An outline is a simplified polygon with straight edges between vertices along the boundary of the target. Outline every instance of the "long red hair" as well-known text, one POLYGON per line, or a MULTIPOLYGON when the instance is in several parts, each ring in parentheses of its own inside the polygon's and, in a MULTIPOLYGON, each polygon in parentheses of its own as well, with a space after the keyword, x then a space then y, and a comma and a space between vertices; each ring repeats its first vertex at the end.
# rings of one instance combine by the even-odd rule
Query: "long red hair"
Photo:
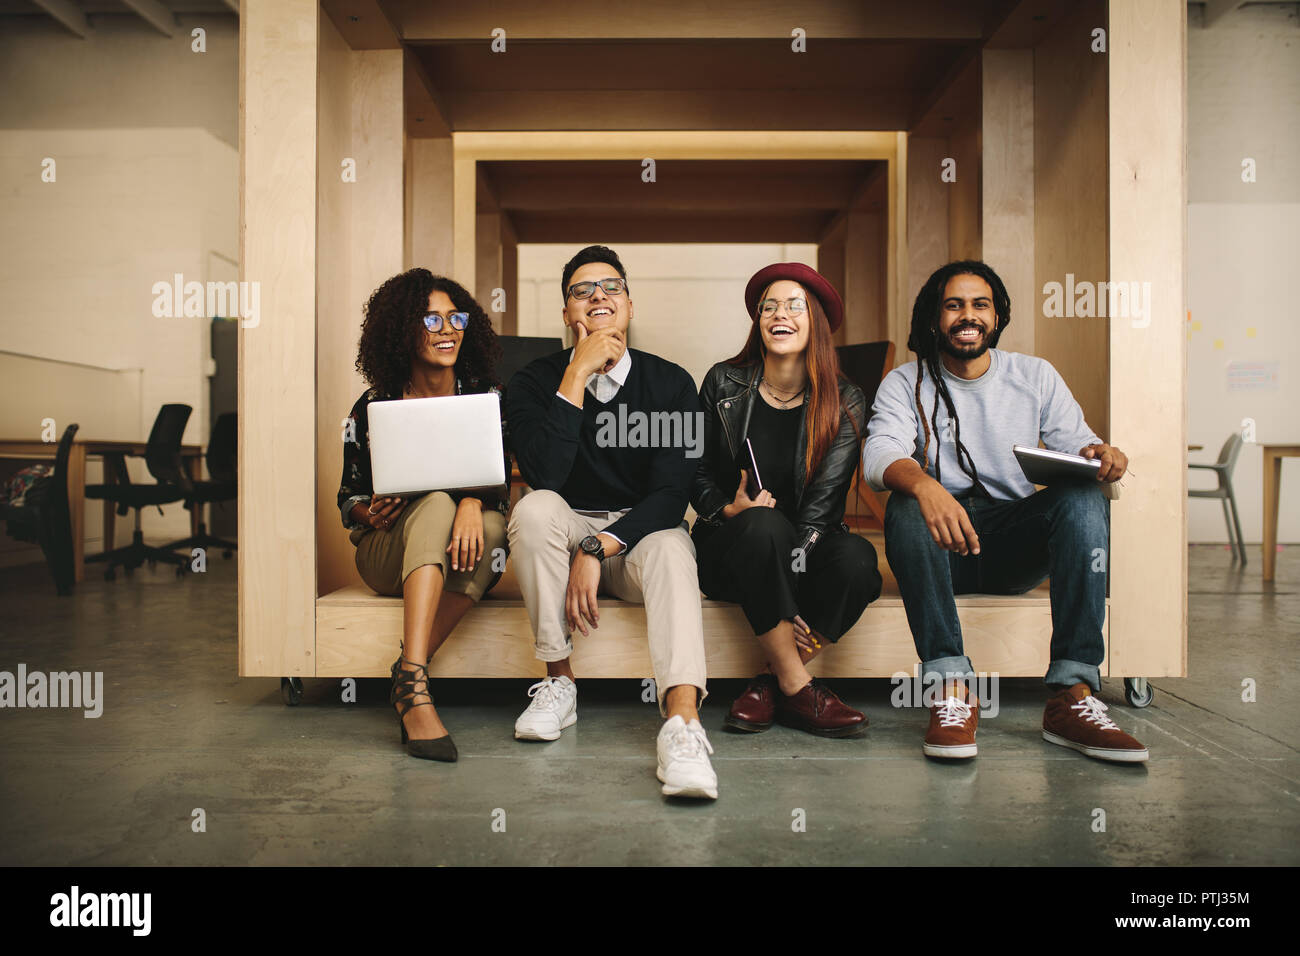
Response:
MULTIPOLYGON (((809 392, 807 397, 808 411, 807 445, 805 451, 805 473, 809 482, 825 457, 839 429, 843 408, 839 390, 839 380, 842 375, 827 318, 819 300, 801 286, 810 316, 808 344, 804 352, 809 392)), ((744 347, 737 355, 727 360, 727 364, 738 366, 764 362, 766 353, 757 313, 744 347)), ((770 284, 759 297, 759 310, 770 290, 770 284)), ((857 428, 850 417, 850 422, 856 433, 857 428)))

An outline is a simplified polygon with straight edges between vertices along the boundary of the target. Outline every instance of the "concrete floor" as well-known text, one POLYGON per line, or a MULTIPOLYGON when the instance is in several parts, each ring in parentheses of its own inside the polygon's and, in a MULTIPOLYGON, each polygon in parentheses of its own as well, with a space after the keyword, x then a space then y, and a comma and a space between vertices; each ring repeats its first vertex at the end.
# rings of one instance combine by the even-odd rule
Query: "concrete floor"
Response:
POLYGON ((412 760, 400 748, 384 681, 360 681, 358 703, 342 703, 339 681, 309 679, 302 706, 283 706, 277 680, 236 678, 234 563, 215 560, 208 573, 179 580, 163 569, 105 583, 94 570, 72 598, 57 599, 41 565, 1 571, 0 669, 104 671, 106 704, 99 720, 66 709, 0 711, 0 864, 634 864, 1291 864, 1300 863, 1300 763, 1297 709, 1283 693, 1298 682, 1296 639, 1300 629, 1300 547, 1282 552, 1275 584, 1263 585, 1257 547, 1245 572, 1233 571, 1226 549, 1203 545, 1190 551, 1189 679, 1158 679, 1155 703, 1141 712, 1125 706, 1119 680, 1107 681, 1103 695, 1118 720, 1153 751, 1147 766, 1109 766, 1044 743, 1039 735, 1044 688, 1035 680, 1003 680, 1000 716, 981 724, 981 757, 963 765, 939 765, 921 756, 924 712, 891 708, 888 681, 837 681, 833 686, 872 721, 864 739, 833 742, 778 727, 758 736, 724 734, 720 722, 741 681, 717 681, 703 711, 722 791, 717 803, 676 803, 661 797, 654 773, 655 710, 632 681, 584 682, 577 725, 554 744, 520 744, 510 736, 528 681, 441 682, 434 692, 462 755, 455 766, 412 760), (1255 678, 1258 703, 1242 703, 1241 684, 1255 678), (190 831, 194 807, 206 811, 206 834, 190 831), (806 815, 806 832, 791 831, 796 808, 806 815), (1096 807, 1106 813, 1106 832, 1093 832, 1096 807), (504 810, 505 832, 493 832, 496 810, 504 810))

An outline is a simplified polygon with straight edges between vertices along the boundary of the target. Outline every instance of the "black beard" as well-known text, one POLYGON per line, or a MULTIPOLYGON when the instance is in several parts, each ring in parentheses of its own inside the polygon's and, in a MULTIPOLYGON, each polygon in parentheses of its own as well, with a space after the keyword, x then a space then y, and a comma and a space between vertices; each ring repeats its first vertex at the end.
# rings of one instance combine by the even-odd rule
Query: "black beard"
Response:
MULTIPOLYGON (((936 336, 940 351, 945 354, 958 360, 965 361, 976 359, 984 355, 990 347, 987 333, 982 334, 981 340, 977 346, 959 346, 953 343, 949 335, 940 333, 936 336)), ((951 331, 955 332, 961 327, 956 327, 951 331)))

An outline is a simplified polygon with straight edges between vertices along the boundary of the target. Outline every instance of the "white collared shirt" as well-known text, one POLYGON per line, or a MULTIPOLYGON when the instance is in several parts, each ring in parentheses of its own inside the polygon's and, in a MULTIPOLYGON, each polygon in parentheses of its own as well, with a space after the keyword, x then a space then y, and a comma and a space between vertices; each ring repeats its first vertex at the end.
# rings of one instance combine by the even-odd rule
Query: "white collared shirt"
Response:
MULTIPOLYGON (((631 365, 631 352, 626 348, 621 358, 608 373, 594 373, 587 378, 586 385, 587 391, 599 401, 606 404, 613 400, 621 387, 626 381, 631 365)), ((570 351, 570 360, 572 360, 573 350, 570 351)))
MULTIPOLYGON (((631 364, 631 350, 626 348, 621 358, 608 373, 594 373, 588 377, 586 384, 587 391, 600 402, 605 403, 611 402, 627 379, 631 364)), ((620 554, 626 554, 627 546, 625 541, 612 533, 604 531, 620 543, 622 547, 620 554)), ((556 394, 569 404, 573 404, 570 400, 557 390, 556 394)), ((570 350, 570 361, 575 350, 570 350)))

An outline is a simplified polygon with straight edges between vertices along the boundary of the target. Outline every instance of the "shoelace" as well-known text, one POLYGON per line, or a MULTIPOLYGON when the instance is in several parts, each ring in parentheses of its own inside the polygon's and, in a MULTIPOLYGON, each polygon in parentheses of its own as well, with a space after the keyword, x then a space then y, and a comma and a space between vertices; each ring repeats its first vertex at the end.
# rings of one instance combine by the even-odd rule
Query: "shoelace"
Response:
POLYGON ((1098 725, 1102 730, 1115 731, 1119 730, 1118 726, 1107 715, 1108 706, 1093 696, 1089 695, 1072 706, 1072 710, 1080 711, 1080 716, 1087 721, 1098 725))
POLYGON ((702 757, 705 749, 709 755, 715 753, 702 731, 697 732, 685 725, 669 735, 669 744, 676 757, 702 757))
POLYGON ((941 727, 961 727, 970 716, 972 711, 971 706, 954 697, 949 696, 937 708, 941 727))
POLYGON ((529 687, 528 696, 534 700, 532 706, 543 707, 555 705, 559 700, 560 693, 558 678, 548 677, 529 687))

